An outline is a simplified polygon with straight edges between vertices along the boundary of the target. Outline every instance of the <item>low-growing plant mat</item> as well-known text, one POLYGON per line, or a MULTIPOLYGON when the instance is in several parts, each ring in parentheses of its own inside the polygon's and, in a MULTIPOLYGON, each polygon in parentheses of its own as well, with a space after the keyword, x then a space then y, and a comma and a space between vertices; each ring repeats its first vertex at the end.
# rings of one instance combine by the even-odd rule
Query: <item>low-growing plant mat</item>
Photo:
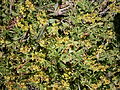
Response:
POLYGON ((1 7, 0 14, 0 68, 0 86, 1 90, 119 90, 120 88, 120 4, 119 0, 68 0, 32 0, 1 0, 0 9, 1 7))

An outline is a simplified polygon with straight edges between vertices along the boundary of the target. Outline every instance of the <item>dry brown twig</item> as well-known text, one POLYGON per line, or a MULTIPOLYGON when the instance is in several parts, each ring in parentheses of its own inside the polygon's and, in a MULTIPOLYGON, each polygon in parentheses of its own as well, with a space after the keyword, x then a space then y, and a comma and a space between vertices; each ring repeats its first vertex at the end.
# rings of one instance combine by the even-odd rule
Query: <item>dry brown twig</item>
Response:
MULTIPOLYGON (((64 4, 56 6, 58 7, 54 9, 56 10, 53 10, 49 9, 48 11, 52 12, 50 15, 56 16, 63 15, 68 12, 69 9, 72 8, 73 4, 72 2, 66 1, 64 4)), ((57 4, 56 3, 56 5, 57 5, 57 4)))
POLYGON ((14 0, 9 0, 10 4, 10 15, 12 12, 12 8, 14 4, 14 0))

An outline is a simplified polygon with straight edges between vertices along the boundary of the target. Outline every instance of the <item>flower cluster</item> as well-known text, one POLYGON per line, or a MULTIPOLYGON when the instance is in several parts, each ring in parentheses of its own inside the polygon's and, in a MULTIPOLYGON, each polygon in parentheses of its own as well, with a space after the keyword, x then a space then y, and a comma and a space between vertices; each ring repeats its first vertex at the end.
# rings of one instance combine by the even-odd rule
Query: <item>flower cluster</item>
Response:
POLYGON ((29 9, 33 11, 35 10, 35 8, 33 4, 31 4, 33 3, 28 0, 25 1, 25 2, 27 9, 29 9))

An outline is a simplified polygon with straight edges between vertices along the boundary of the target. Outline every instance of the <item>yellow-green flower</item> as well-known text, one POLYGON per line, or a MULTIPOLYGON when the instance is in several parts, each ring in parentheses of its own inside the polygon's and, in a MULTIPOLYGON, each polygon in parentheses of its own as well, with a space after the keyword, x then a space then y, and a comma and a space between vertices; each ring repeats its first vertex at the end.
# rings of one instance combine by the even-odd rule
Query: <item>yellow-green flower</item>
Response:
POLYGON ((40 11, 37 15, 37 17, 46 17, 47 16, 44 10, 42 11, 40 11))
POLYGON ((106 80, 108 79, 104 80, 105 82, 105 84, 109 84, 110 82, 110 80, 106 80))
POLYGON ((25 3, 29 8, 29 5, 33 4, 28 0, 26 0, 25 3))
POLYGON ((13 90, 13 85, 15 85, 15 83, 11 81, 7 81, 9 82, 5 82, 5 86, 9 89, 7 90, 13 90))
POLYGON ((45 25, 46 24, 48 20, 39 16, 37 16, 37 20, 38 20, 40 24, 45 25))
POLYGON ((21 28, 23 31, 27 31, 29 28, 29 26, 24 26, 21 28))
POLYGON ((19 27, 23 27, 25 25, 21 24, 21 22, 18 22, 16 25, 19 27))
POLYGON ((111 11, 116 13, 120 13, 120 3, 116 3, 119 5, 117 6, 114 4, 110 4, 109 6, 111 11))
POLYGON ((25 89, 27 88, 25 84, 26 83, 21 83, 19 84, 20 88, 25 89))
POLYGON ((19 11, 20 14, 24 14, 24 11, 26 11, 25 7, 23 5, 19 5, 18 7, 19 11))
POLYGON ((30 68, 30 69, 38 71, 40 70, 39 66, 35 65, 31 65, 30 68))
POLYGON ((10 76, 4 76, 4 77, 8 82, 10 80, 10 76))
POLYGON ((5 40, 2 38, 0 38, 0 42, 1 44, 5 43, 5 40))
POLYGON ((51 29, 51 31, 50 31, 53 35, 57 34, 59 29, 58 26, 52 26, 51 29))
POLYGON ((97 84, 91 84, 92 89, 95 90, 99 87, 98 86, 97 84))
POLYGON ((40 79, 38 75, 33 75, 35 76, 32 76, 27 80, 33 83, 38 84, 40 81, 40 79))
POLYGON ((33 3, 28 0, 25 1, 26 7, 29 7, 27 8, 33 11, 35 10, 35 8, 33 4, 31 4, 33 3))
POLYGON ((88 48, 92 47, 91 41, 89 40, 83 40, 85 41, 80 42, 88 48))
POLYGON ((65 88, 68 87, 69 87, 69 83, 64 80, 61 80, 61 82, 64 88, 65 86, 65 88))
POLYGON ((110 82, 111 81, 104 76, 101 76, 100 78, 103 82, 103 84, 109 84, 110 82))
POLYGON ((29 46, 25 46, 20 48, 20 52, 24 53, 28 53, 29 52, 31 48, 27 47, 29 46))
POLYGON ((106 69, 110 66, 105 65, 107 66, 99 66, 99 69, 102 71, 106 71, 106 69))
POLYGON ((0 29, 1 31, 6 30, 6 26, 1 26, 0 24, 0 29))
POLYGON ((37 52, 30 54, 32 55, 31 59, 34 60, 35 60, 41 63, 45 62, 45 58, 44 60, 45 56, 45 55, 41 53, 37 52))
POLYGON ((2 58, 3 52, 0 51, 0 58, 2 58))

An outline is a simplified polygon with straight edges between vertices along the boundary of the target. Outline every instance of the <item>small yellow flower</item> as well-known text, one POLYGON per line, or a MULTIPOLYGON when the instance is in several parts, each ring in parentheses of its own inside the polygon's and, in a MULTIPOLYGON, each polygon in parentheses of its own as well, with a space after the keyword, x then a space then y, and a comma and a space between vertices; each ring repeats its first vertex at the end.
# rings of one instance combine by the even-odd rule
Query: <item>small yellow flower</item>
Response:
POLYGON ((31 5, 32 3, 28 0, 26 0, 25 3, 27 5, 31 5))
POLYGON ((98 64, 94 64, 92 65, 91 63, 90 68, 91 69, 94 71, 99 71, 98 64))
POLYGON ((58 26, 52 26, 51 28, 51 32, 54 34, 56 34, 58 32, 59 28, 58 26))
POLYGON ((113 38, 114 32, 111 30, 110 29, 107 33, 109 36, 109 38, 113 38))
POLYGON ((41 46, 45 46, 45 40, 40 40, 39 43, 41 46))
POLYGON ((84 64, 89 65, 91 64, 91 60, 86 60, 85 59, 84 64))
POLYGON ((120 68, 118 68, 117 71, 120 72, 120 68))
POLYGON ((35 10, 34 5, 32 4, 33 3, 28 0, 25 1, 26 7, 29 7, 27 8, 33 11, 35 10))
POLYGON ((113 33, 112 31, 108 33, 110 34, 108 35, 111 35, 112 37, 113 33))
POLYGON ((1 31, 6 30, 6 26, 0 26, 0 29, 1 31))
POLYGON ((39 71, 39 67, 36 65, 32 65, 30 68, 33 70, 35 70, 39 71))
POLYGON ((37 52, 33 53, 32 52, 32 56, 31 59, 34 60, 35 60, 41 63, 45 62, 44 57, 45 59, 45 55, 41 53, 37 52))
POLYGON ((97 15, 93 13, 92 15, 87 13, 88 14, 83 15, 82 20, 83 18, 86 22, 90 22, 94 23, 95 21, 94 17, 97 15))
POLYGON ((25 27, 24 26, 24 25, 20 23, 22 22, 18 22, 16 25, 21 28, 25 27))
POLYGON ((39 75, 35 75, 31 77, 27 80, 29 81, 33 83, 34 83, 38 84, 40 81, 39 77, 37 76, 39 75))
POLYGON ((105 82, 105 84, 109 84, 110 82, 111 81, 106 79, 105 82))
POLYGON ((33 5, 34 4, 31 4, 30 9, 34 11, 35 9, 33 5))
POLYGON ((117 0, 115 0, 110 0, 110 2, 113 2, 117 0))
POLYGON ((9 90, 13 90, 13 87, 14 83, 10 81, 6 82, 5 81, 5 85, 8 89, 9 90))
POLYGON ((10 76, 4 76, 5 79, 9 81, 10 80, 10 76))
POLYGON ((48 20, 39 16, 37 16, 37 20, 38 20, 40 24, 45 25, 46 24, 48 20))
POLYGON ((68 73, 70 76, 72 72, 68 72, 68 73))
POLYGON ((99 48, 103 48, 104 46, 105 45, 100 45, 99 48))
POLYGON ((57 43, 62 43, 62 38, 57 37, 57 39, 56 37, 57 43))
POLYGON ((106 71, 106 69, 110 66, 105 65, 107 66, 101 66, 103 65, 99 66, 99 69, 102 71, 106 71))
POLYGON ((29 26, 24 26, 21 28, 23 31, 27 31, 29 28, 29 26))
POLYGON ((101 76, 100 78, 104 83, 102 84, 109 84, 110 83, 110 79, 109 81, 105 76, 101 76))
POLYGON ((64 76, 65 77, 69 77, 69 75, 65 73, 64 76))
POLYGON ((45 25, 47 23, 47 19, 41 19, 40 23, 43 25, 45 25))
POLYGON ((65 42, 69 41, 69 37, 64 37, 63 40, 63 42, 65 42))
POLYGON ((120 8, 119 4, 120 4, 119 2, 117 7, 115 4, 113 4, 109 5, 111 11, 113 12, 120 13, 120 9, 119 6, 120 8))
POLYGON ((2 58, 3 52, 0 51, 0 58, 2 58))
POLYGON ((5 43, 5 40, 1 38, 0 37, 0 42, 1 44, 5 43))
POLYGON ((37 14, 37 18, 40 17, 46 17, 47 16, 45 12, 46 11, 41 11, 37 14))
POLYGON ((102 48, 98 49, 97 48, 97 53, 101 53, 104 52, 104 49, 100 49, 102 48))
POLYGON ((30 31, 32 31, 33 30, 32 25, 29 25, 30 31))
POLYGON ((19 11, 20 14, 24 14, 25 9, 26 10, 24 6, 23 5, 19 5, 18 7, 19 11))
POLYGON ((100 87, 102 85, 102 81, 99 80, 97 83, 97 86, 100 87))
POLYGON ((29 52, 31 48, 30 48, 27 46, 23 47, 21 47, 20 50, 20 52, 24 53, 28 53, 29 52))
POLYGON ((64 31, 64 34, 67 35, 69 34, 69 31, 64 31))
POLYGON ((98 85, 97 84, 93 84, 91 85, 92 89, 96 90, 98 87, 98 85))
POLYGON ((82 43, 86 44, 84 45, 89 48, 92 47, 91 42, 88 40, 86 40, 82 43))
POLYGON ((21 83, 19 84, 20 88, 25 89, 27 88, 25 84, 26 83, 21 83))
POLYGON ((49 80, 49 78, 47 78, 44 80, 48 82, 49 80))
POLYGON ((13 59, 17 56, 13 53, 11 53, 9 56, 10 59, 13 59))
POLYGON ((61 82, 64 88, 65 87, 69 87, 69 83, 63 80, 61 80, 61 82))
POLYGON ((55 46, 58 47, 62 47, 63 45, 64 44, 56 43, 55 46))
POLYGON ((58 26, 59 23, 53 23, 52 26, 58 26))

